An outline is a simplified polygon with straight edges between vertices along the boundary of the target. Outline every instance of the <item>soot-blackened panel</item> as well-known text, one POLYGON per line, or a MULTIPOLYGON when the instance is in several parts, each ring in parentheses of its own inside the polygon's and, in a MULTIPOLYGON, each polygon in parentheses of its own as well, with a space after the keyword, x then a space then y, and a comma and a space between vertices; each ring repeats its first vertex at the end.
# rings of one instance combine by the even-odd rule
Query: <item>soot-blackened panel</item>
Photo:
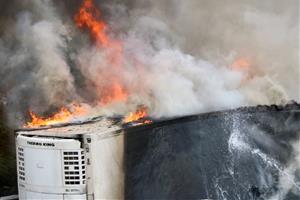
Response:
POLYGON ((299 110, 283 108, 279 110, 273 109, 250 108, 231 111, 213 113, 160 122, 149 125, 127 129, 125 141, 125 164, 126 168, 125 193, 126 199, 228 199, 232 200, 239 199, 266 199, 272 197, 279 199, 299 199, 299 169, 287 171, 295 159, 296 152, 294 143, 299 140, 300 120, 299 110), (283 181, 287 181, 289 188, 282 188, 283 181))

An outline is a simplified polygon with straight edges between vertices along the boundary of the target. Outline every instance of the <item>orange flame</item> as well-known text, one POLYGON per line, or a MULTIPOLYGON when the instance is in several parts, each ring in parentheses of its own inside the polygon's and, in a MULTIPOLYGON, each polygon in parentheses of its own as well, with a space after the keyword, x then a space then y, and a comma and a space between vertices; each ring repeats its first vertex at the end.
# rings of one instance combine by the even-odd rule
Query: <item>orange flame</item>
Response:
POLYGON ((107 29, 107 25, 104 21, 100 19, 101 15, 100 11, 93 5, 93 0, 84 0, 84 1, 78 12, 75 16, 74 18, 76 25, 80 28, 84 29, 84 28, 88 29, 91 37, 96 40, 98 46, 101 46, 109 50, 110 55, 108 55, 108 58, 111 63, 112 64, 116 66, 121 64, 121 62, 123 55, 123 47, 120 41, 114 40, 106 33, 107 29))
POLYGON ((250 67, 250 61, 248 59, 244 58, 240 58, 236 60, 232 63, 231 67, 236 70, 244 70, 248 71, 250 67))
POLYGON ((99 78, 105 78, 109 84, 101 86, 101 91, 100 104, 105 105, 117 101, 126 101, 128 95, 125 87, 122 83, 118 74, 117 74, 120 69, 118 68, 122 66, 123 56, 123 46, 121 42, 113 39, 106 33, 108 28, 107 24, 100 18, 101 14, 99 10, 93 5, 93 0, 84 0, 82 5, 77 13, 74 18, 76 24, 79 28, 88 30, 92 39, 96 40, 98 46, 103 48, 107 50, 107 60, 111 66, 118 69, 113 69, 109 72, 102 72, 102 74, 99 74, 99 78))
MULTIPOLYGON (((124 123, 127 123, 136 121, 140 120, 144 118, 148 115, 148 111, 147 107, 143 106, 141 106, 134 112, 130 112, 123 120, 124 123)), ((144 120, 143 124, 144 123, 149 123, 152 121, 148 120, 144 120)))
MULTIPOLYGON (((75 23, 79 29, 88 30, 92 39, 96 41, 97 47, 105 49, 106 55, 106 59, 113 69, 99 73, 99 79, 104 79, 108 81, 98 87, 100 96, 99 103, 103 106, 115 102, 123 102, 127 100, 128 96, 128 92, 119 75, 123 61, 123 44, 119 41, 112 38, 107 34, 108 28, 107 24, 101 19, 101 13, 94 5, 92 0, 83 0, 83 3, 79 9, 78 13, 74 17, 75 23)), ((79 105, 76 106, 72 106, 72 110, 65 107, 63 107, 55 114, 47 118, 41 117, 31 111, 29 113, 31 117, 31 122, 28 122, 24 127, 31 128, 50 125, 66 122, 71 120, 75 117, 82 116, 87 112, 79 105)), ((147 107, 142 107, 134 113, 130 113, 125 119, 124 122, 129 122, 138 120, 144 118, 147 114, 147 107)), ((143 123, 148 123, 151 121, 147 120, 143 123)))
POLYGON ((75 16, 75 20, 76 24, 79 28, 88 28, 90 31, 91 36, 95 38, 99 44, 103 45, 104 47, 108 46, 110 42, 110 38, 106 35, 105 30, 106 32, 107 27, 106 23, 96 18, 100 18, 100 12, 95 6, 94 8, 93 1, 91 0, 84 0, 84 1, 78 12, 75 16))
POLYGON ((29 113, 31 118, 31 122, 28 122, 25 126, 25 128, 33 128, 37 127, 46 126, 52 125, 69 121, 76 117, 83 116, 86 112, 86 111, 81 105, 77 104, 72 104, 71 110, 65 107, 62 107, 57 113, 47 118, 45 118, 41 117, 34 113, 35 112, 29 111, 29 113))
POLYGON ((111 86, 110 85, 110 90, 103 90, 102 93, 102 97, 100 101, 101 106, 102 105, 106 105, 110 103, 116 102, 125 101, 127 100, 127 96, 128 96, 126 92, 118 82, 113 82, 111 86))

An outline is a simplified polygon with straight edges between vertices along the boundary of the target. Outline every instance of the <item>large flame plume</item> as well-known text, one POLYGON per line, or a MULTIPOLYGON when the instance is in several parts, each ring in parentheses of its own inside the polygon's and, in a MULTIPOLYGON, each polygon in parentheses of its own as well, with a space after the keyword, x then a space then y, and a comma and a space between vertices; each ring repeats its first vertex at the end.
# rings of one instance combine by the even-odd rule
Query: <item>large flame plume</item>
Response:
POLYGON ((74 18, 76 24, 78 28, 88 30, 91 37, 96 43, 99 48, 104 48, 108 52, 105 58, 114 70, 111 70, 115 73, 102 72, 102 74, 99 74, 99 78, 108 79, 108 85, 104 85, 101 89, 101 94, 100 103, 103 105, 108 104, 112 102, 119 101, 125 101, 128 95, 125 87, 117 73, 118 69, 119 71, 122 66, 123 60, 123 47, 121 42, 112 38, 107 34, 108 28, 107 24, 101 19, 101 14, 99 10, 95 7, 92 0, 84 0, 84 1, 78 12, 74 18))
MULTIPOLYGON (((110 37, 107 32, 108 30, 108 26, 101 18, 101 13, 94 5, 92 0, 84 0, 79 10, 74 17, 74 20, 77 27, 83 30, 88 30, 92 40, 96 42, 97 47, 105 50, 107 53, 105 58, 114 70, 107 72, 103 72, 99 74, 99 79, 106 79, 108 84, 103 84, 99 90, 100 94, 99 105, 104 106, 114 102, 126 102, 128 97, 128 92, 120 77, 117 73, 122 67, 124 55, 123 54, 123 46, 121 42, 110 37)), ((45 126, 66 122, 83 115, 87 113, 80 104, 76 104, 76 106, 72 105, 72 110, 65 107, 62 107, 58 112, 47 118, 41 117, 31 111, 29 113, 31 118, 31 122, 28 122, 25 127, 30 128, 45 126)), ((147 116, 147 108, 143 106, 139 108, 136 112, 128 113, 130 114, 123 119, 125 123, 136 121, 147 116)))

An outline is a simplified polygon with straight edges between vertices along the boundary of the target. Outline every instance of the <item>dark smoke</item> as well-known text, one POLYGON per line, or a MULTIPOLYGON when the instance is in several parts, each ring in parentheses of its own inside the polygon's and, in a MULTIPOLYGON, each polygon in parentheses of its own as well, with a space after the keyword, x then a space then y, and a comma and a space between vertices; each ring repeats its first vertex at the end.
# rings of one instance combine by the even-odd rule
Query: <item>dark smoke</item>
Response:
MULTIPOLYGON (((109 24, 111 36, 123 41, 126 53, 144 64, 144 73, 137 74, 129 59, 120 75, 126 81, 126 86, 141 85, 143 89, 133 90, 128 102, 99 109, 99 114, 115 113, 124 114, 138 105, 145 104, 150 108, 151 115, 155 117, 181 115, 247 105, 285 103, 290 99, 299 100, 299 0, 279 1, 246 1, 229 0, 220 2, 191 0, 187 1, 171 0, 153 1, 121 0, 100 0, 95 2, 100 9, 104 20, 109 24), (240 58, 246 58, 251 64, 249 72, 234 71, 229 67, 234 60, 240 58)), ((1 2, 0 35, 0 51, 1 75, 0 92, 12 125, 18 125, 28 118, 28 108, 40 114, 47 114, 60 107, 75 101, 87 103, 96 108, 97 89, 101 83, 95 71, 99 70, 99 63, 107 66, 101 57, 103 52, 93 46, 93 42, 85 31, 79 30, 74 25, 73 18, 82 2, 78 0, 74 1, 42 0, 44 1, 27 0, 17 1, 1 2)), ((106 66, 105 70, 111 70, 106 66)))

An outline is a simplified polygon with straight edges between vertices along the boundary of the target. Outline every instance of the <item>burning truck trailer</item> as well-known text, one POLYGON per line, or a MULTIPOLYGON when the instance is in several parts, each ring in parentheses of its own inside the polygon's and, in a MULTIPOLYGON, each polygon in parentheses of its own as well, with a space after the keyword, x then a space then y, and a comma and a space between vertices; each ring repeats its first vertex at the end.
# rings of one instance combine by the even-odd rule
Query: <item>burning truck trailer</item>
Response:
POLYGON ((124 172, 123 167, 124 135, 122 127, 119 124, 119 119, 112 119, 99 117, 82 123, 60 124, 60 125, 41 128, 22 129, 16 131, 16 144, 18 177, 19 199, 83 199, 122 198, 124 191, 124 172))
POLYGON ((290 104, 285 106, 266 106, 248 107, 170 119, 161 119, 146 124, 137 122, 125 124, 119 119, 101 117, 81 123, 72 123, 40 128, 16 130, 19 199, 164 199, 284 199, 295 200, 300 198, 300 193, 299 159, 300 106, 296 104, 290 104))

